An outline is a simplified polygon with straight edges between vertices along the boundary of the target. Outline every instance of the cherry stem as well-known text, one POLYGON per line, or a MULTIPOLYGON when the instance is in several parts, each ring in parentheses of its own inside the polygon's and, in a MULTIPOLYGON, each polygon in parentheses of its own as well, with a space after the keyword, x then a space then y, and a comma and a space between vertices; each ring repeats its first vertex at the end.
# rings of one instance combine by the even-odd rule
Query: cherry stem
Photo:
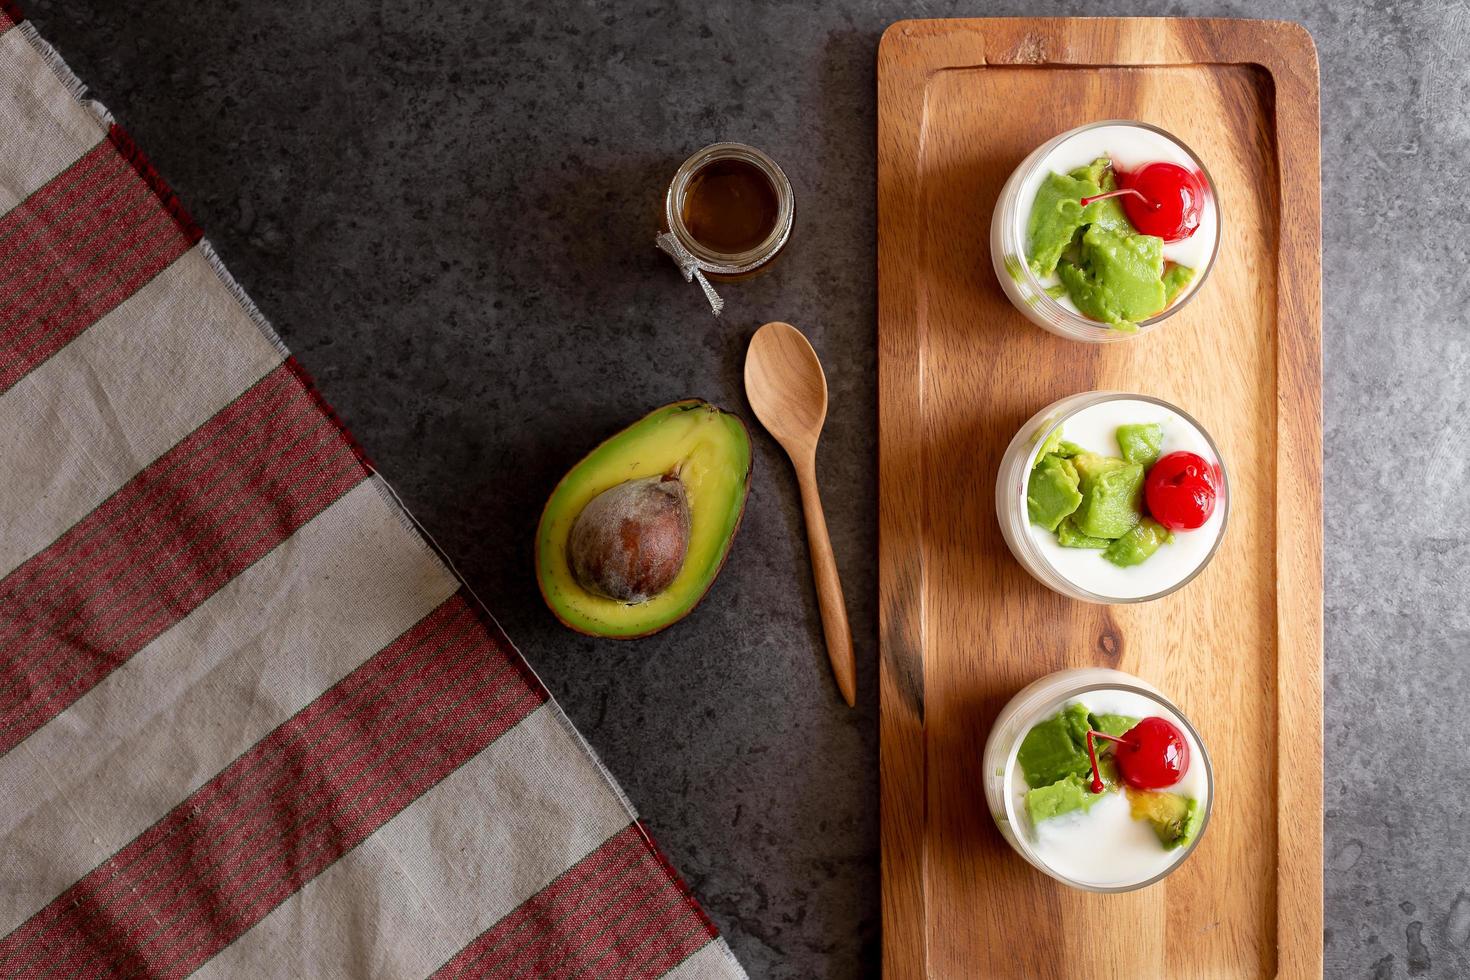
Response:
POLYGON ((1095 747, 1095 739, 1099 738, 1120 744, 1128 744, 1125 739, 1093 730, 1089 730, 1086 734, 1086 738, 1092 773, 1091 791, 1095 794, 1099 794, 1104 791, 1105 785, 1100 774, 1095 747))
POLYGON ((1114 191, 1082 198, 1080 202, 1084 208, 1094 202, 1118 197, 1129 193, 1135 196, 1152 210, 1157 210, 1161 207, 1160 203, 1152 201, 1135 188, 1121 188, 1114 191))

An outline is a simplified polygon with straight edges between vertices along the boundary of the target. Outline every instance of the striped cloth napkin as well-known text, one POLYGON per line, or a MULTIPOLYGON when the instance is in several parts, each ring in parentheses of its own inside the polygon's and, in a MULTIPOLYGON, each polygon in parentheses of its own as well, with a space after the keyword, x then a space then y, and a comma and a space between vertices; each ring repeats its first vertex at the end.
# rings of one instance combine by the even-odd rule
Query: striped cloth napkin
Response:
POLYGON ((657 849, 627 801, 492 619, 439 559, 142 155, 9 4, 0 0, 0 973, 2 977, 521 977, 744 977, 723 940, 657 849))

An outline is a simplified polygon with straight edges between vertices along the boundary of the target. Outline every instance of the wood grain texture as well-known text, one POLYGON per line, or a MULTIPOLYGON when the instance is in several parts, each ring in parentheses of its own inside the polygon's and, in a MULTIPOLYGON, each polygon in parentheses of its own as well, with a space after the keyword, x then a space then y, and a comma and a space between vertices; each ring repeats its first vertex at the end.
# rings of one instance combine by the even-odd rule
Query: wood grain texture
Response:
POLYGON ((1305 977, 1322 970, 1322 740, 1321 325, 1318 68, 1313 43, 1302 27, 1279 22, 1159 19, 903 21, 887 30, 879 50, 880 700, 884 970, 887 977, 1305 977), (1190 715, 1211 752, 1218 784, 1207 838, 1178 872, 1151 889, 1113 897, 1072 891, 1031 869, 999 837, 985 805, 976 769, 993 716, 1017 689, 1051 670, 1082 665, 1117 666, 1156 683, 1190 715), (1174 131, 1204 159, 1219 189, 1224 231, 1216 266, 1198 296, 1165 327, 1123 343, 1091 346, 1055 337, 1033 326, 1010 306, 991 272, 987 231, 1000 185, 1027 151, 1060 131, 1104 118, 1138 118, 1174 131), (992 490, 1003 447, 1030 414, 1056 398, 1091 389, 1128 389, 1175 400, 1210 429, 1231 471, 1232 514, 1220 552, 1198 580, 1171 597, 1137 606, 1093 607, 1056 596, 1029 577, 1007 550, 994 517, 992 490))

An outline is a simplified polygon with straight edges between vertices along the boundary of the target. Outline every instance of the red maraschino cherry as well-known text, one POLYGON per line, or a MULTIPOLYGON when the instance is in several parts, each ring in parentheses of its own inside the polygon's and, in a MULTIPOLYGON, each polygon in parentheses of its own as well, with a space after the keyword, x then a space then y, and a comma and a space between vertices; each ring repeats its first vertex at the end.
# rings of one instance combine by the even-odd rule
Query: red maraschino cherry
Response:
POLYGON ((1169 243, 1182 241, 1192 236, 1199 227, 1206 197, 1202 176, 1174 163, 1155 162, 1129 173, 1118 173, 1120 187, 1138 192, 1124 197, 1122 204, 1129 219, 1141 233, 1158 237, 1169 243))
POLYGON ((1206 197, 1203 176, 1173 163, 1155 161, 1131 172, 1116 171, 1119 187, 1114 191, 1085 198, 1081 202, 1084 207, 1094 201, 1119 197, 1127 217, 1140 233, 1158 237, 1169 243, 1181 242, 1193 235, 1200 225, 1206 197))
POLYGON ((1115 743, 1113 754, 1121 777, 1131 787, 1141 790, 1158 790, 1174 785, 1183 777, 1189 766, 1189 747, 1182 731, 1170 721, 1160 717, 1146 717, 1120 737, 1089 730, 1086 736, 1092 769, 1091 792, 1102 793, 1105 787, 1098 767, 1094 739, 1101 738, 1115 743))
POLYGON ((1149 471, 1145 480, 1144 493, 1149 513, 1158 523, 1171 530, 1189 530, 1201 528, 1213 513, 1217 496, 1217 478, 1215 468, 1197 454, 1179 451, 1160 458, 1149 471))

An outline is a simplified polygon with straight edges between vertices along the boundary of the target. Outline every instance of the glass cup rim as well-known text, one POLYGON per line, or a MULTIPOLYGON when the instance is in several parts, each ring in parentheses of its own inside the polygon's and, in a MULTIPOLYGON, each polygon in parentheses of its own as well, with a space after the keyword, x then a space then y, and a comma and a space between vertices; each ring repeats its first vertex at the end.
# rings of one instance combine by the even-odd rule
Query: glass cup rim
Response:
POLYGON ((768 155, 754 146, 740 142, 724 141, 707 145, 689 156, 679 167, 671 181, 665 197, 665 221, 670 231, 695 259, 703 271, 727 275, 735 275, 749 272, 759 267, 784 246, 791 232, 794 215, 794 191, 783 169, 768 155), (777 216, 771 232, 759 245, 740 253, 723 253, 707 248, 690 233, 683 219, 683 205, 690 181, 704 166, 721 160, 738 160, 756 166, 770 183, 777 199, 777 216))
MULTIPOLYGON (((1228 526, 1231 507, 1230 481, 1225 460, 1209 431, 1196 419, 1177 405, 1156 396, 1123 391, 1101 390, 1067 397, 1057 401, 1082 400, 1059 417, 1048 423, 1035 439, 1025 458, 1023 472, 1029 473, 1038 450, 1045 445, 1048 438, 1068 420, 1084 409, 1111 401, 1130 400, 1149 402, 1172 411, 1191 425, 1202 435, 1212 454, 1220 475, 1223 503, 1219 530, 1208 552, 1188 575, 1167 588, 1148 595, 1136 597, 1111 597, 1085 589, 1060 572, 1038 547, 1030 532, 1029 522, 1018 538, 1032 560, 1051 570, 1089 602, 1118 605, 1152 601, 1165 597, 1187 585, 1209 565, 1220 548, 1228 526)), ((1025 513, 1025 487, 1020 490, 1019 512, 1025 513)))
MULTIPOLYGON (((1169 698, 1156 689, 1120 681, 1099 681, 1070 688, 1048 700, 1047 706, 1059 704, 1099 690, 1120 690, 1147 698, 1163 705, 1181 722, 1194 742, 1204 763, 1207 792, 1205 811, 1198 832, 1182 854, 1157 874, 1141 882, 1122 885, 1097 885, 1076 880, 1062 873, 1041 857, 1025 834, 1015 834, 1014 839, 1028 861, 1048 875, 1072 887, 1095 893, 1118 893, 1138 890, 1151 886, 1169 875, 1184 863, 1205 837, 1212 815, 1215 792, 1213 765, 1203 738, 1185 713, 1169 698)), ((1027 823, 1018 822, 1010 789, 1012 775, 1024 734, 1020 734, 1008 750, 1003 775, 1003 801, 1006 817, 1013 827, 1029 826, 1029 817, 1027 823)), ((1019 729, 1029 730, 1028 726, 1020 724, 1019 729)))
MULTIPOLYGON (((1105 126, 1129 126, 1152 131, 1180 147, 1191 159, 1205 179, 1209 195, 1216 211, 1215 236, 1208 262, 1186 294, 1157 314, 1137 323, 1138 332, 1156 326, 1186 307, 1202 289, 1218 257, 1224 222, 1221 217, 1221 203, 1217 187, 1208 169, 1193 148, 1173 133, 1158 126, 1138 120, 1124 119, 1108 119, 1085 124, 1056 135, 1032 151, 1017 168, 1018 188, 1039 167, 1049 152, 1064 141, 1082 133, 1105 126)), ((1027 253, 1023 222, 1017 212, 1019 208, 1019 193, 1006 202, 1004 224, 1008 246, 1021 258, 1020 272, 1037 295, 1039 304, 1074 328, 1112 331, 1112 326, 1081 315, 1066 307, 1050 296, 1025 259, 1027 253)))

